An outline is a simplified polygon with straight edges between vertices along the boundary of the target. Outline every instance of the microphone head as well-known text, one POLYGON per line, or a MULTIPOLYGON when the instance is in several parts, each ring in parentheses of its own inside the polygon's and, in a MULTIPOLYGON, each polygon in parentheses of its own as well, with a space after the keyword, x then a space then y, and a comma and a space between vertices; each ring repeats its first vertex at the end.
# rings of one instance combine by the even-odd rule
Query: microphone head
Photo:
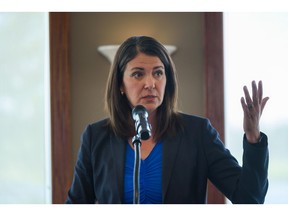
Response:
POLYGON ((151 135, 151 131, 150 126, 147 119, 148 117, 148 113, 146 109, 143 105, 138 105, 134 107, 132 111, 132 115, 135 122, 136 133, 140 135, 141 140, 145 140, 149 139, 151 135))
POLYGON ((141 140, 148 140, 150 138, 151 134, 151 132, 150 131, 146 129, 147 130, 142 130, 142 133, 140 135, 141 140))
POLYGON ((132 115, 134 120, 137 121, 138 119, 138 115, 142 115, 147 118, 148 117, 148 113, 146 109, 143 105, 138 105, 134 107, 132 111, 132 115))

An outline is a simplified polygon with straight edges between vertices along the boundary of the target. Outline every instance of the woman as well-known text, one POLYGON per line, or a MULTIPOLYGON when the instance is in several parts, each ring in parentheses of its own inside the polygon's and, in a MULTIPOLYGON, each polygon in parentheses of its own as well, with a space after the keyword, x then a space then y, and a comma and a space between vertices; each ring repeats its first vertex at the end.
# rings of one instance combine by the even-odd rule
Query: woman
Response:
POLYGON ((268 187, 267 173, 268 167, 268 151, 267 136, 259 130, 259 124, 260 116, 269 97, 262 98, 262 82, 260 81, 257 88, 256 82, 252 81, 252 99, 246 87, 244 87, 244 97, 240 99, 244 113, 243 163, 242 167, 224 146, 220 139, 218 134, 207 119, 178 112, 176 108, 177 100, 177 87, 176 72, 172 61, 163 45, 153 38, 144 36, 129 38, 121 45, 116 54, 108 79, 106 91, 106 106, 109 117, 88 126, 83 133, 72 185, 69 191, 66 203, 133 203, 133 182, 134 148, 132 144, 132 138, 135 134, 134 121, 130 111, 137 105, 143 105, 148 111, 148 121, 152 127, 152 136, 147 140, 142 140, 141 151, 140 186, 140 203, 206 203, 206 187, 208 178, 232 203, 263 203, 268 187))

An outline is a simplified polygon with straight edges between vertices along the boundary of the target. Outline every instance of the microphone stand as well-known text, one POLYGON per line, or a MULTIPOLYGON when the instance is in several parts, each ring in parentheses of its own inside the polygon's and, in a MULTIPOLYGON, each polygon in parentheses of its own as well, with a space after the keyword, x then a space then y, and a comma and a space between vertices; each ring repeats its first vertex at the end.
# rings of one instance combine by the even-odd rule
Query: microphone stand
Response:
POLYGON ((133 137, 132 142, 134 147, 135 157, 134 165, 133 182, 134 194, 133 199, 133 203, 136 204, 140 204, 140 173, 141 155, 140 147, 141 145, 141 140, 139 135, 138 134, 133 137))

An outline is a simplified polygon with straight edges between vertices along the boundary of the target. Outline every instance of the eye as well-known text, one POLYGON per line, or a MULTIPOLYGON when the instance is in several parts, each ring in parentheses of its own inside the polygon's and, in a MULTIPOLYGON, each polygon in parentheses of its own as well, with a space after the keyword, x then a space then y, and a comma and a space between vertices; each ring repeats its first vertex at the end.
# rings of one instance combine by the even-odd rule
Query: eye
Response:
POLYGON ((144 75, 142 71, 137 71, 133 72, 130 76, 136 78, 137 79, 141 79, 139 78, 143 77, 143 75, 144 75))
POLYGON ((154 76, 159 78, 164 75, 164 71, 162 70, 158 70, 154 72, 154 76))

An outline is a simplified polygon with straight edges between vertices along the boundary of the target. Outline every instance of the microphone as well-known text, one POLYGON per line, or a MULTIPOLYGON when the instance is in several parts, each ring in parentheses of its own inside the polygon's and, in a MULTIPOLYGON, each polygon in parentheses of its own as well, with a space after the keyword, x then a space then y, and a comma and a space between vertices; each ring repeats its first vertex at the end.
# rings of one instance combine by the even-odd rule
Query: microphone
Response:
POLYGON ((151 127, 149 123, 148 122, 148 113, 145 107, 141 105, 137 105, 137 106, 133 108, 132 113, 133 118, 135 122, 135 124, 136 134, 140 136, 141 140, 146 140, 150 138, 151 134, 151 127))

